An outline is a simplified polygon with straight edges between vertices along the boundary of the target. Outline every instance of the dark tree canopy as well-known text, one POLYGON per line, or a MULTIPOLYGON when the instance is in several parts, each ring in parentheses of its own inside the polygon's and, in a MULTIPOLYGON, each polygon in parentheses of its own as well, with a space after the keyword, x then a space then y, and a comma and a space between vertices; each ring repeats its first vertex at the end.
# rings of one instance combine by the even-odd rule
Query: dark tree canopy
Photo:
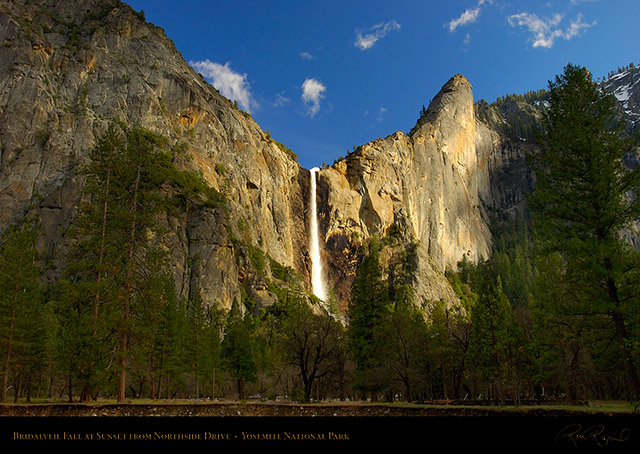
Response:
POLYGON ((614 97, 601 91, 586 69, 570 64, 550 85, 549 108, 545 121, 546 130, 540 153, 532 157, 536 174, 536 188, 530 200, 534 215, 534 222, 542 255, 558 254, 562 261, 561 273, 555 276, 566 283, 562 304, 549 309, 569 311, 574 315, 574 323, 590 323, 592 333, 597 329, 618 352, 611 357, 621 358, 632 398, 640 398, 640 384, 632 348, 638 302, 638 254, 624 238, 625 230, 640 219, 640 203, 636 196, 639 186, 639 169, 629 169, 625 164, 625 155, 633 150, 633 144, 624 132, 616 117, 614 97), (602 331, 602 322, 608 322, 608 330, 602 331))

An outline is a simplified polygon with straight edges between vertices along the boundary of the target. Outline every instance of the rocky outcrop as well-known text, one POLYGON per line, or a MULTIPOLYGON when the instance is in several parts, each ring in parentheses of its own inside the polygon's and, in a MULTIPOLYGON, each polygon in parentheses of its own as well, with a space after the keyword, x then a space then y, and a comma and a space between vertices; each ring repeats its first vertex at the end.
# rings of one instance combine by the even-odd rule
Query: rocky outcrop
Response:
MULTIPOLYGON (((39 245, 48 279, 55 280, 65 271, 66 232, 74 217, 83 180, 78 172, 99 137, 116 117, 128 124, 138 124, 167 138, 177 166, 202 174, 208 184, 227 196, 227 207, 192 210, 163 221, 169 228, 164 240, 168 244, 178 292, 184 297, 201 290, 207 303, 229 307, 234 298, 239 298, 239 276, 247 282, 253 273, 241 270, 244 244, 262 248, 276 261, 306 274, 306 173, 291 156, 266 135, 248 114, 234 107, 186 63, 161 29, 149 23, 127 5, 117 1, 92 0, 81 3, 48 0, 28 3, 0 1, 0 115, 0 229, 33 212, 43 221, 39 245)), ((264 289, 258 282, 254 290, 258 293, 264 289)))
POLYGON ((372 236, 400 235, 405 242, 416 241, 419 245, 417 296, 422 305, 439 298, 451 301, 455 298, 445 290, 443 272, 448 268, 454 269, 463 256, 474 262, 488 257, 491 249, 491 235, 482 201, 482 194, 488 194, 489 168, 479 159, 487 149, 485 141, 494 139, 489 131, 480 130, 475 118, 471 85, 463 76, 457 75, 446 83, 434 99, 416 128, 408 136, 399 131, 388 137, 361 146, 343 160, 320 172, 321 185, 326 186, 326 202, 323 221, 328 262, 337 266, 330 268, 330 280, 338 285, 338 299, 347 298, 348 288, 344 284, 354 272, 355 258, 344 263, 344 256, 353 256, 364 240, 372 236))
POLYGON ((637 132, 640 125, 640 66, 631 65, 624 69, 619 69, 617 73, 611 73, 609 77, 603 80, 600 84, 603 90, 613 94, 618 102, 619 113, 626 123, 629 130, 637 132))
MULTIPOLYGON (((0 0, 0 205, 0 231, 29 213, 38 217, 42 226, 38 245, 49 282, 60 278, 64 273, 69 242, 67 231, 74 221, 83 183, 80 170, 101 134, 114 119, 143 126, 165 137, 177 167, 198 173, 227 199, 224 206, 197 206, 163 217, 163 242, 170 254, 170 263, 179 296, 187 298, 199 292, 206 303, 226 308, 248 297, 256 307, 270 306, 278 298, 268 287, 275 266, 293 269, 309 289, 308 218, 309 171, 300 167, 292 153, 261 130, 248 113, 240 111, 188 65, 165 34, 124 3, 113 0, 87 0, 81 3, 44 0, 25 3, 0 0)), ((531 180, 523 157, 527 144, 503 132, 504 114, 494 109, 482 110, 493 117, 478 117, 470 83, 460 74, 447 81, 410 134, 399 132, 358 147, 351 155, 318 173, 318 208, 330 288, 345 310, 355 270, 372 236, 390 239, 381 257, 387 271, 402 261, 413 272, 407 279, 421 308, 441 299, 455 305, 457 300, 443 273, 464 257, 474 262, 490 256, 491 248, 490 218, 496 214, 523 212, 526 183, 531 180)))

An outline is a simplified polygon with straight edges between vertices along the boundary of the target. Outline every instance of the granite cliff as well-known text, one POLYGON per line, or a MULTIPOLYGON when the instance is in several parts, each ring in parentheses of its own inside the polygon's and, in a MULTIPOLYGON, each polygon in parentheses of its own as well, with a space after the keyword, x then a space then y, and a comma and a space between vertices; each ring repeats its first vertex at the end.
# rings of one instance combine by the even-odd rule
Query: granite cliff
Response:
POLYGON ((227 206, 192 209, 163 219, 168 232, 163 239, 171 254, 171 265, 179 295, 185 298, 199 290, 206 302, 228 308, 234 299, 241 300, 240 287, 244 285, 252 296, 267 305, 272 300, 261 275, 248 266, 252 246, 264 249, 275 262, 297 269, 303 276, 307 275, 305 211, 308 175, 287 150, 264 133, 248 114, 237 109, 186 63, 162 29, 148 23, 128 5, 117 1, 90 0, 77 7, 76 2, 0 2, 0 145, 1 153, 0 166, 0 225, 2 229, 31 212, 42 224, 38 247, 49 282, 57 280, 64 271, 68 239, 66 233, 76 214, 82 181, 78 170, 85 164, 89 153, 110 122, 117 118, 128 124, 137 124, 165 137, 173 150, 175 166, 201 174, 210 186, 227 196, 227 206))
POLYGON ((471 83, 461 75, 456 75, 443 86, 409 134, 397 132, 389 136, 358 147, 353 153, 321 172, 320 179, 325 188, 324 233, 330 266, 330 280, 335 283, 338 298, 344 302, 348 297, 350 279, 354 276, 358 253, 366 239, 374 235, 381 237, 397 236, 400 244, 417 244, 412 283, 417 304, 425 308, 434 300, 456 301, 443 274, 448 269, 455 269, 462 258, 475 262, 488 258, 492 247, 491 221, 493 217, 510 218, 526 213, 525 193, 531 180, 526 167, 525 156, 526 145, 511 140, 496 127, 498 122, 505 122, 504 117, 494 110, 494 122, 479 119, 476 114, 471 83))
MULTIPOLYGON (((165 228, 162 241, 170 253, 170 264, 179 297, 188 298, 200 292, 206 303, 228 309, 235 299, 254 309, 274 304, 277 297, 268 284, 285 268, 298 276, 300 294, 308 295, 311 265, 308 254, 309 171, 299 165, 294 154, 271 136, 208 83, 187 64, 163 30, 145 21, 143 16, 122 2, 111 0, 88 0, 81 3, 46 0, 27 2, 0 0, 0 205, 0 231, 29 214, 41 222, 38 246, 47 282, 54 282, 64 274, 70 239, 67 233, 76 216, 83 183, 80 171, 99 138, 114 119, 144 127, 166 138, 176 167, 197 173, 226 199, 224 206, 192 206, 179 213, 168 213, 161 220, 165 228)), ((475 262, 491 255, 493 220, 526 215, 525 193, 531 188, 531 178, 523 156, 530 144, 526 136, 513 134, 513 118, 524 117, 530 122, 539 117, 539 110, 530 104, 515 104, 507 110, 474 101, 470 82, 458 74, 445 84, 410 133, 398 132, 358 147, 353 153, 318 173, 318 211, 330 292, 345 309, 354 272, 372 236, 384 239, 383 264, 389 276, 400 261, 408 265, 407 283, 413 288, 416 304, 424 308, 437 299, 456 305, 457 299, 443 273, 464 257, 475 262)))

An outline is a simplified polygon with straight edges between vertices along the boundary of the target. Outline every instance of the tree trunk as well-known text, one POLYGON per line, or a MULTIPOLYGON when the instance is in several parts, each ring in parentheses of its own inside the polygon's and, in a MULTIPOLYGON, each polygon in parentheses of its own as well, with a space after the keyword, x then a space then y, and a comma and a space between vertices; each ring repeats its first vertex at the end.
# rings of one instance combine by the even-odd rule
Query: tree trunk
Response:
POLYGON ((15 326, 16 311, 15 308, 11 312, 11 321, 9 324, 9 337, 7 340, 7 352, 4 356, 4 374, 2 378, 2 402, 7 402, 7 388, 9 385, 9 364, 11 361, 11 350, 13 342, 13 330, 15 326))
POLYGON ((120 341, 120 347, 119 364, 120 368, 118 381, 117 394, 117 400, 119 404, 125 402, 126 384, 126 369, 130 312, 130 300, 133 295, 133 264, 135 244, 136 212, 139 185, 140 181, 142 164, 139 162, 137 168, 137 172, 133 190, 133 197, 130 212, 132 217, 129 235, 129 242, 128 259, 126 272, 125 293, 123 304, 123 317, 120 341))
POLYGON ((212 372, 211 379, 212 381, 211 386, 211 390, 212 396, 211 394, 211 399, 212 401, 215 397, 215 361, 212 367, 212 372))
POLYGON ((640 397, 640 381, 634 361, 628 346, 628 333, 623 318, 618 311, 614 310, 610 312, 615 326, 616 337, 622 350, 622 357, 628 381, 631 400, 638 400, 640 397))
POLYGON ((102 211, 101 232, 101 241, 99 249, 98 264, 98 273, 96 278, 96 282, 98 285, 94 299, 93 309, 92 334, 95 337, 97 330, 97 323, 99 311, 100 297, 99 285, 102 279, 102 267, 104 260, 107 217, 108 211, 108 197, 110 189, 111 169, 108 170, 105 186, 105 198, 102 211))
POLYGON ((241 401, 245 400, 244 399, 244 385, 242 377, 238 377, 237 382, 239 399, 241 401))
POLYGON ((640 397, 640 379, 629 348, 628 343, 629 337, 623 316, 619 311, 620 303, 617 284, 611 276, 613 266, 610 258, 605 258, 604 265, 606 270, 609 275, 607 279, 607 288, 609 299, 614 308, 609 312, 615 327, 616 338, 620 346, 631 395, 630 396, 632 400, 638 400, 640 397))

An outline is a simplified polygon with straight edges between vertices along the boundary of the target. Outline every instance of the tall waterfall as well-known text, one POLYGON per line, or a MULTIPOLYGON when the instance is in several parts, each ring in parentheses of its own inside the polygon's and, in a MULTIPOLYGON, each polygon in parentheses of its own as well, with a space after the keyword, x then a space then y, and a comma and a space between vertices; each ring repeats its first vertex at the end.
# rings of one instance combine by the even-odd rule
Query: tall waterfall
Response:
POLYGON ((326 288, 323 274, 323 270, 320 252, 319 235, 316 199, 316 180, 319 169, 315 167, 310 170, 310 238, 309 249, 312 266, 312 276, 311 281, 313 294, 323 301, 327 300, 326 288))

